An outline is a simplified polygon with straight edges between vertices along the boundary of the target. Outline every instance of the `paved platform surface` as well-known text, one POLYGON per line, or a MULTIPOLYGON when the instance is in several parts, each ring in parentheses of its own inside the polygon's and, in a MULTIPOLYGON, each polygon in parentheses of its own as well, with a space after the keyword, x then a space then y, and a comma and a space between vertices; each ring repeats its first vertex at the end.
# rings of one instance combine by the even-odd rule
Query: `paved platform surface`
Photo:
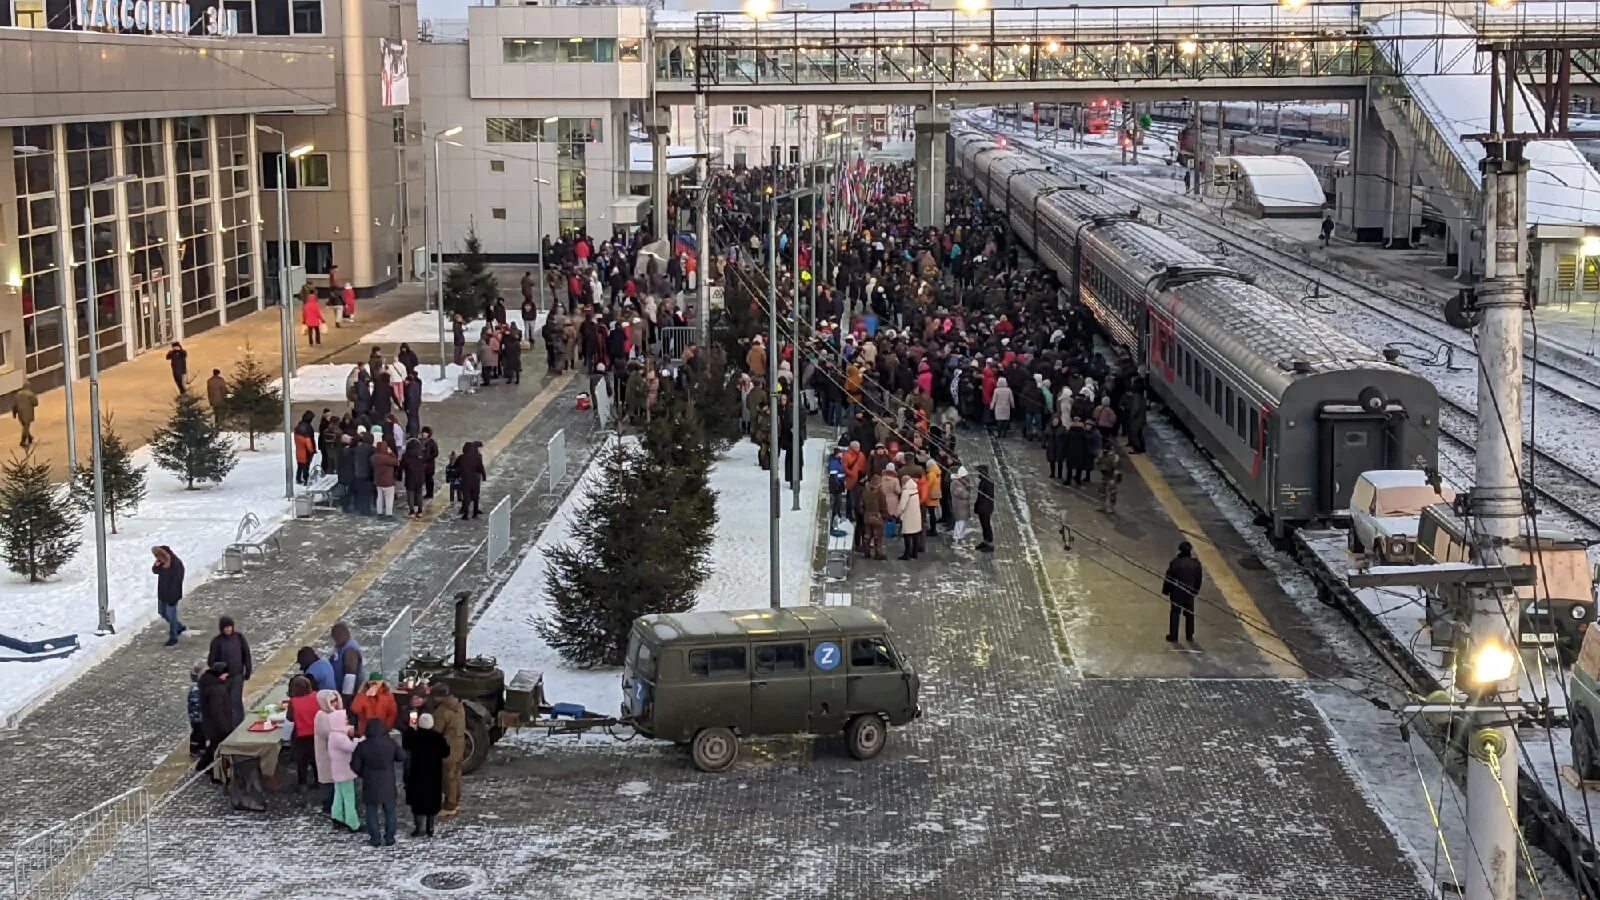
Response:
MULTIPOLYGON (((1272 678, 1252 642, 1207 636, 1217 652, 1204 663, 1166 654, 1164 641, 1106 611, 1142 600, 1133 584, 1080 564, 1082 582, 1067 585, 1062 563, 1039 546, 1043 488, 1027 481, 1036 450, 1013 439, 996 455, 987 439, 965 432, 961 450, 969 466, 990 459, 1007 471, 997 505, 998 551, 988 556, 933 540, 929 555, 913 563, 857 561, 851 576, 855 602, 883 612, 924 677, 924 718, 894 733, 882 758, 853 762, 835 739, 748 743, 734 770, 713 776, 694 771, 682 750, 662 744, 519 737, 497 746, 484 770, 466 781, 463 814, 432 840, 375 852, 354 838, 334 835, 318 815, 283 797, 264 815, 232 813, 212 789, 199 784, 179 793, 154 820, 155 897, 207 897, 224 870, 229 894, 242 898, 322 895, 335 883, 344 897, 539 897, 1139 898, 1423 898, 1416 870, 1354 783, 1302 680, 1272 678), (1050 622, 1053 614, 1091 622, 1088 636, 1064 642, 1050 622)), ((1129 483, 1127 507, 1108 526, 1148 566, 1167 559, 1160 522, 1129 483)))

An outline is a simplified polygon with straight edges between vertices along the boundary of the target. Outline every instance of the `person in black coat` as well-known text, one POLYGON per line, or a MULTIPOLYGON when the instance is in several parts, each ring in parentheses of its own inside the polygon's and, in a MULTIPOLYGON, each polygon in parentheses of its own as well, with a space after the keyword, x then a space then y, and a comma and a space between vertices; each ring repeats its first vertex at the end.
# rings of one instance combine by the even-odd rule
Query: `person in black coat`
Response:
POLYGON ((338 470, 338 462, 339 436, 338 419, 334 417, 328 409, 324 409, 318 426, 318 444, 323 475, 336 474, 338 470))
POLYGON ((429 466, 421 441, 413 438, 408 443, 400 462, 407 502, 409 517, 417 518, 422 515, 424 499, 423 495, 429 466))
POLYGON ((385 370, 380 369, 373 376, 371 403, 369 413, 373 421, 382 421, 392 412, 394 399, 390 374, 385 370))
POLYGON ((408 376, 415 374, 419 364, 419 359, 415 351, 406 343, 402 343, 397 354, 397 359, 405 369, 408 376))
POLYGON ((201 729, 205 744, 196 765, 197 770, 203 770, 210 766, 214 760, 217 749, 233 730, 229 682, 231 681, 226 662, 212 662, 206 671, 201 674, 198 680, 201 729))
POLYGON ((390 738, 383 720, 370 717, 364 724, 364 738, 355 749, 351 762, 352 769, 361 779, 370 846, 395 845, 397 791, 396 786, 396 768, 404 758, 400 747, 390 738), (384 832, 380 838, 379 825, 380 811, 383 817, 384 832))
POLYGON ((352 482, 355 512, 360 515, 373 516, 376 491, 372 458, 375 450, 371 433, 361 433, 351 453, 353 459, 352 482))
POLYGON ((1203 582, 1203 568, 1200 562, 1192 556, 1192 545, 1187 541, 1179 543, 1177 556, 1170 562, 1164 577, 1162 592, 1169 600, 1169 630, 1166 638, 1169 643, 1177 643, 1180 614, 1184 621, 1184 639, 1192 643, 1194 639, 1194 608, 1195 600, 1203 582))
POLYGON ((1075 485, 1087 484, 1094 460, 1094 453, 1091 443, 1091 438, 1086 425, 1075 418, 1070 427, 1065 430, 1064 441, 1065 464, 1068 483, 1075 485))
POLYGON ((502 338, 500 375, 510 384, 520 384, 520 375, 522 367, 520 355, 522 336, 521 332, 513 326, 502 338))
POLYGON ((983 552, 992 552, 994 548, 994 534, 991 521, 994 509, 994 483, 988 465, 981 464, 976 467, 979 475, 978 491, 974 501, 974 513, 978 516, 983 539, 976 549, 983 552))
POLYGON ((481 454, 479 442, 467 442, 456 462, 459 481, 458 490, 461 502, 460 515, 462 520, 479 517, 480 513, 479 505, 481 485, 486 478, 486 469, 481 454))
POLYGON ((421 379, 414 371, 407 375, 402 387, 403 406, 406 417, 406 436, 412 438, 417 437, 420 432, 421 425, 420 418, 420 408, 422 403, 423 387, 421 379))
POLYGON ((413 837, 433 836, 436 817, 442 808, 443 772, 445 760, 450 751, 445 737, 435 729, 431 714, 421 713, 414 727, 402 727, 402 744, 408 759, 405 778, 406 798, 414 819, 413 837))
POLYGON ((179 634, 187 630, 178 617, 177 607, 183 596, 185 571, 183 562, 166 544, 151 548, 155 559, 151 572, 157 576, 158 613, 168 622, 169 636, 165 646, 177 645, 179 634))
POLYGON ((254 674, 250 648, 247 639, 237 630, 234 620, 228 616, 221 616, 218 623, 218 633, 211 641, 207 658, 208 665, 225 664, 229 673, 228 688, 232 718, 230 730, 244 721, 243 693, 245 682, 254 674))
POLYGON ((1067 452, 1067 429, 1062 426, 1059 416, 1052 416, 1044 431, 1043 440, 1047 460, 1050 467, 1050 478, 1059 480, 1064 477, 1067 452))
POLYGON ((435 478, 437 461, 440 455, 440 448, 434 437, 431 427, 425 427, 421 429, 419 438, 422 446, 422 454, 426 465, 424 474, 425 480, 424 500, 431 499, 434 495, 435 478))

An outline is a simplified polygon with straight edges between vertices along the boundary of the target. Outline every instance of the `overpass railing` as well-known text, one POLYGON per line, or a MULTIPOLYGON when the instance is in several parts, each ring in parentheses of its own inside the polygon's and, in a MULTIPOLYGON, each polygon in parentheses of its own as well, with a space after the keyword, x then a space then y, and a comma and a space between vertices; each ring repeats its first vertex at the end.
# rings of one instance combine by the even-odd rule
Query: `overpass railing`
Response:
MULTIPOLYGON (((1274 4, 1200 4, 1189 6, 1099 6, 989 10, 974 15, 948 10, 855 10, 775 13, 759 21, 737 12, 657 12, 653 24, 658 82, 666 89, 873 84, 958 84, 1043 81, 1112 81, 1367 76, 1376 72, 1376 54, 1363 23, 1400 10, 1450 14, 1472 24, 1485 39, 1573 34, 1595 26, 1597 5, 1591 0, 1525 0, 1508 10, 1452 0, 1404 0, 1394 3, 1308 3, 1294 10, 1274 4)), ((1389 39, 1410 42, 1439 41, 1460 36, 1424 33, 1389 39)))

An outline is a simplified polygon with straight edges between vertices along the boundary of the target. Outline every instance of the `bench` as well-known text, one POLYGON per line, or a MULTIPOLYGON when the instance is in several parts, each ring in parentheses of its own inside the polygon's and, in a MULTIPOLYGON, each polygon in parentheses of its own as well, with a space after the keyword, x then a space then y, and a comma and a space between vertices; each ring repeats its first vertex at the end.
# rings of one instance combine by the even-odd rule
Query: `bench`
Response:
POLYGON ((322 474, 302 487, 302 492, 310 498, 313 506, 320 505, 332 507, 337 505, 335 494, 338 484, 338 477, 334 474, 322 474))
POLYGON ((266 558, 268 545, 281 553, 281 544, 276 529, 265 526, 254 512, 246 512, 241 520, 236 533, 236 539, 224 551, 224 570, 232 574, 243 573, 248 556, 253 553, 264 562, 266 558))

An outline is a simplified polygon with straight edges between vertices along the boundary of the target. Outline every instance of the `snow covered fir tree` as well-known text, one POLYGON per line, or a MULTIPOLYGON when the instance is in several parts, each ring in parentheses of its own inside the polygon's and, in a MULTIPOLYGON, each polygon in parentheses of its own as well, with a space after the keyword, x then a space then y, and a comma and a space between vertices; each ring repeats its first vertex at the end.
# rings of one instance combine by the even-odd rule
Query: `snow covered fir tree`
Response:
POLYGON ((186 391, 176 395, 173 411, 168 423, 153 434, 150 443, 153 459, 159 467, 184 481, 188 489, 194 489, 197 482, 221 483, 237 464, 237 456, 230 441, 217 427, 212 416, 193 392, 186 391))
POLYGON ((479 316, 488 304, 498 297, 498 289, 494 274, 489 271, 487 260, 483 252, 482 243, 474 228, 470 226, 464 242, 463 252, 458 262, 449 270, 444 287, 446 309, 451 313, 461 315, 464 320, 470 321, 479 316))
POLYGON ((244 353, 236 364, 228 381, 229 391, 219 410, 225 423, 247 435, 249 451, 256 450, 256 436, 273 431, 280 424, 282 415, 282 396, 280 391, 273 387, 273 375, 266 370, 247 344, 244 353))
POLYGON ((24 576, 32 583, 44 581, 57 573, 76 553, 81 543, 76 539, 80 523, 68 504, 62 503, 55 487, 51 484, 49 464, 36 461, 30 455, 15 457, 0 467, 0 551, 11 571, 24 576))
MULTIPOLYGON (((112 415, 108 413, 103 417, 101 436, 101 459, 103 503, 111 533, 117 533, 118 516, 136 512, 147 493, 145 466, 134 466, 131 452, 115 429, 112 415)), ((92 468, 78 468, 75 473, 71 489, 71 498, 75 506, 86 514, 92 514, 94 506, 94 480, 92 468)))

